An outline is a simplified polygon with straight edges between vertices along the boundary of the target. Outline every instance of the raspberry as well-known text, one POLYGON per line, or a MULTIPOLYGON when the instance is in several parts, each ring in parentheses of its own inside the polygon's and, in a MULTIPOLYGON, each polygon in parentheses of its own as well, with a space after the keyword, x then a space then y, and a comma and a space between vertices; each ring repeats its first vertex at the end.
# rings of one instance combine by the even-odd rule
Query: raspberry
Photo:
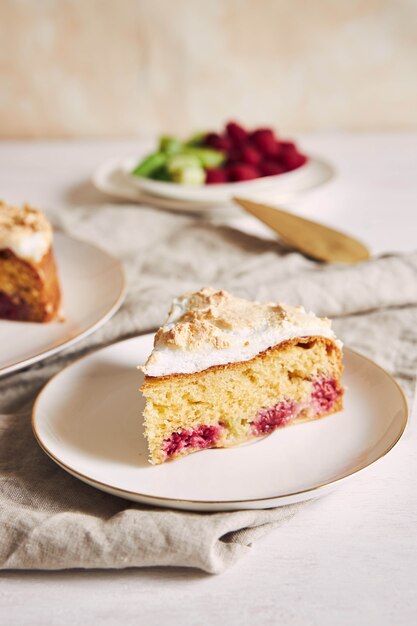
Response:
POLYGON ((247 145, 242 148, 241 153, 241 158, 243 162, 252 165, 258 165, 262 158, 261 154, 259 152, 256 148, 249 146, 251 145, 247 145))
POLYGON ((229 166, 228 171, 228 177, 230 181, 236 182, 255 179, 260 177, 260 173, 258 169, 251 165, 244 163, 236 163, 229 166))
POLYGON ((308 160, 305 156, 301 154, 296 151, 291 151, 286 154, 283 158, 285 165, 287 170, 293 170, 298 168, 303 165, 308 160))
POLYGON ((284 165, 287 171, 289 171, 297 168, 304 164, 308 160, 305 156, 299 153, 296 146, 293 142, 285 141, 281 142, 281 146, 280 159, 284 165))
POLYGON ((226 183, 228 179, 227 171, 225 169, 217 168, 206 169, 206 184, 217 184, 226 183))
POLYGON ((245 142, 248 137, 248 132, 241 126, 235 122, 229 122, 226 126, 226 131, 228 136, 234 145, 240 145, 245 142))
POLYGON ((268 160, 260 162, 259 169, 263 177, 264 176, 269 176, 278 175, 284 173, 287 169, 281 164, 273 161, 268 160))
POLYGON ((338 386, 336 380, 332 378, 322 378, 320 379, 316 379, 313 384, 313 392, 311 398, 314 405, 315 403, 317 414, 330 411, 333 406, 342 394, 342 390, 338 386))
POLYGON ((242 162, 242 150, 236 147, 232 147, 228 152, 227 157, 227 161, 230 165, 231 164, 239 162, 242 162))
POLYGON ((257 129, 251 133, 251 140, 252 140, 256 143, 257 139, 260 137, 267 137, 275 141, 277 140, 273 130, 269 128, 260 128, 258 129, 257 129))
POLYGON ((295 149, 296 149, 295 143, 292 141, 281 141, 281 145, 286 151, 288 148, 295 149))
POLYGON ((295 143, 288 141, 281 141, 281 148, 284 152, 288 150, 296 150, 296 146, 295 143))
POLYGON ((173 433, 163 441, 162 447, 167 459, 184 451, 191 450, 205 449, 214 445, 220 437, 225 427, 218 425, 200 425, 194 428, 183 429, 173 433))
POLYGON ((231 149, 232 145, 229 137, 217 134, 218 133, 210 133, 205 137, 204 144, 212 148, 222 151, 227 152, 231 149))
POLYGON ((250 136, 253 142, 263 155, 273 158, 277 157, 281 150, 281 144, 277 140, 272 130, 268 129, 258 129, 250 136))
POLYGON ((286 425, 291 419, 295 417, 299 410, 299 408, 296 403, 290 400, 284 400, 279 403, 269 408, 265 408, 258 412, 254 421, 250 423, 254 435, 265 435, 272 432, 278 428, 286 425))
POLYGON ((287 158, 291 158, 291 156, 297 153, 297 149, 294 143, 288 142, 282 142, 281 144, 280 159, 284 162, 286 162, 287 158))

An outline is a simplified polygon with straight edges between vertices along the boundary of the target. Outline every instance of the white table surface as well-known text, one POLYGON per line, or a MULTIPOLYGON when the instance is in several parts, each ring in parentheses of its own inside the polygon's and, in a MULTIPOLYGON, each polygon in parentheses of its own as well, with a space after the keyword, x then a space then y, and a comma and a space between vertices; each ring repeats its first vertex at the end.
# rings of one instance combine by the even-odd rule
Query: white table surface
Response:
MULTIPOLYGON (((180 568, 161 568, 119 571, 11 572, 0 573, 0 625, 93 625, 170 624, 192 626, 220 623, 245 625, 268 624, 335 626, 411 625, 417 622, 417 456, 414 426, 390 455, 328 496, 307 506, 289 523, 256 543, 251 552, 233 568, 218 577, 180 568)), ((304 147, 336 163, 340 176, 325 187, 301 198, 296 207, 303 214, 346 228, 370 241, 375 253, 397 250, 409 251, 416 249, 417 203, 417 133, 353 134, 330 133, 302 137, 304 147)), ((64 206, 95 205, 106 200, 88 182, 92 169, 104 159, 119 153, 132 152, 141 141, 78 142, 0 142, 0 196, 9 201, 28 201, 54 212, 64 206)))

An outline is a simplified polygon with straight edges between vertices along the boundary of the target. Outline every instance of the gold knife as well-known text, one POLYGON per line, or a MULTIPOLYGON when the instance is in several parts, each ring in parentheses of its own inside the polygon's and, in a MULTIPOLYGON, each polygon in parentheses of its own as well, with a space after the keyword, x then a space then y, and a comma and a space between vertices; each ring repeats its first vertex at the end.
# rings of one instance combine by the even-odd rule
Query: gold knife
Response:
POLYGON ((355 263, 367 260, 370 256, 368 248, 361 242, 345 234, 321 224, 298 216, 286 211, 238 197, 232 199, 246 211, 264 223, 277 233, 286 243, 302 252, 308 256, 323 261, 333 263, 355 263))

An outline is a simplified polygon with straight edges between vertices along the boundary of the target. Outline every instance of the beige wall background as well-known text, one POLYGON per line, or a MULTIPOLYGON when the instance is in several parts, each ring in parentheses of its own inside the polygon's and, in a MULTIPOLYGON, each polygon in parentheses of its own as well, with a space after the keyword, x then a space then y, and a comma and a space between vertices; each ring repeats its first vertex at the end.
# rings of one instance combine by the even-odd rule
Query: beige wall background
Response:
POLYGON ((270 123, 286 131, 334 129, 404 129, 417 127, 417 0, 34 0, 0 0, 0 138, 20 138, 134 135, 139 132, 169 131, 183 133, 195 129, 219 126, 225 119, 236 118, 248 124, 270 123))

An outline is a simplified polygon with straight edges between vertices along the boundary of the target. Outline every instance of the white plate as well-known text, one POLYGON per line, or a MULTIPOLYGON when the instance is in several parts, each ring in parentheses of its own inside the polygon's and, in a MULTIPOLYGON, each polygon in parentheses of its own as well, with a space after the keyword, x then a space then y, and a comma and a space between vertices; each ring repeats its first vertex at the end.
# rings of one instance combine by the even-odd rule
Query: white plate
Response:
POLYGON ((218 204, 222 204, 229 201, 235 196, 252 196, 257 193, 274 190, 274 193, 286 195, 293 194, 300 190, 310 189, 332 177, 333 173, 332 168, 326 163, 315 157, 310 156, 306 164, 292 171, 275 176, 269 176, 247 181, 223 184, 194 186, 153 180, 148 178, 134 176, 131 172, 137 163, 138 159, 129 159, 124 162, 123 167, 131 182, 143 191, 157 196, 180 200, 218 204))
POLYGON ((54 321, 43 324, 0 320, 0 376, 14 371, 41 360, 84 338, 102 325, 115 313, 122 303, 125 292, 125 280, 122 265, 117 259, 105 251, 91 244, 60 233, 54 233, 54 250, 62 292, 62 306, 64 321, 54 321))
POLYGON ((393 378, 369 359, 346 349, 344 383, 348 388, 345 397, 345 409, 339 413, 321 420, 282 429, 255 443, 230 449, 207 450, 158 466, 148 465, 146 447, 142 432, 141 417, 144 403, 138 389, 143 376, 135 367, 144 362, 152 347, 153 335, 146 335, 118 343, 89 355, 69 366, 49 382, 39 396, 33 411, 33 430, 43 450, 63 468, 86 483, 115 495, 152 505, 201 511, 211 511, 274 507, 316 497, 325 493, 340 482, 384 456, 399 440, 407 422, 407 407, 403 393, 393 378))
POLYGON ((176 211, 204 212, 211 208, 221 207, 230 202, 233 195, 244 195, 253 198, 265 198, 269 197, 278 202, 288 201, 292 199, 298 194, 323 185, 334 177, 335 171, 328 163, 311 155, 308 163, 297 170, 277 176, 258 179, 241 183, 235 183, 224 185, 211 185, 195 187, 157 181, 131 176, 131 171, 142 157, 136 155, 126 157, 115 157, 101 164, 94 173, 92 180, 97 189, 112 196, 161 208, 176 211))

